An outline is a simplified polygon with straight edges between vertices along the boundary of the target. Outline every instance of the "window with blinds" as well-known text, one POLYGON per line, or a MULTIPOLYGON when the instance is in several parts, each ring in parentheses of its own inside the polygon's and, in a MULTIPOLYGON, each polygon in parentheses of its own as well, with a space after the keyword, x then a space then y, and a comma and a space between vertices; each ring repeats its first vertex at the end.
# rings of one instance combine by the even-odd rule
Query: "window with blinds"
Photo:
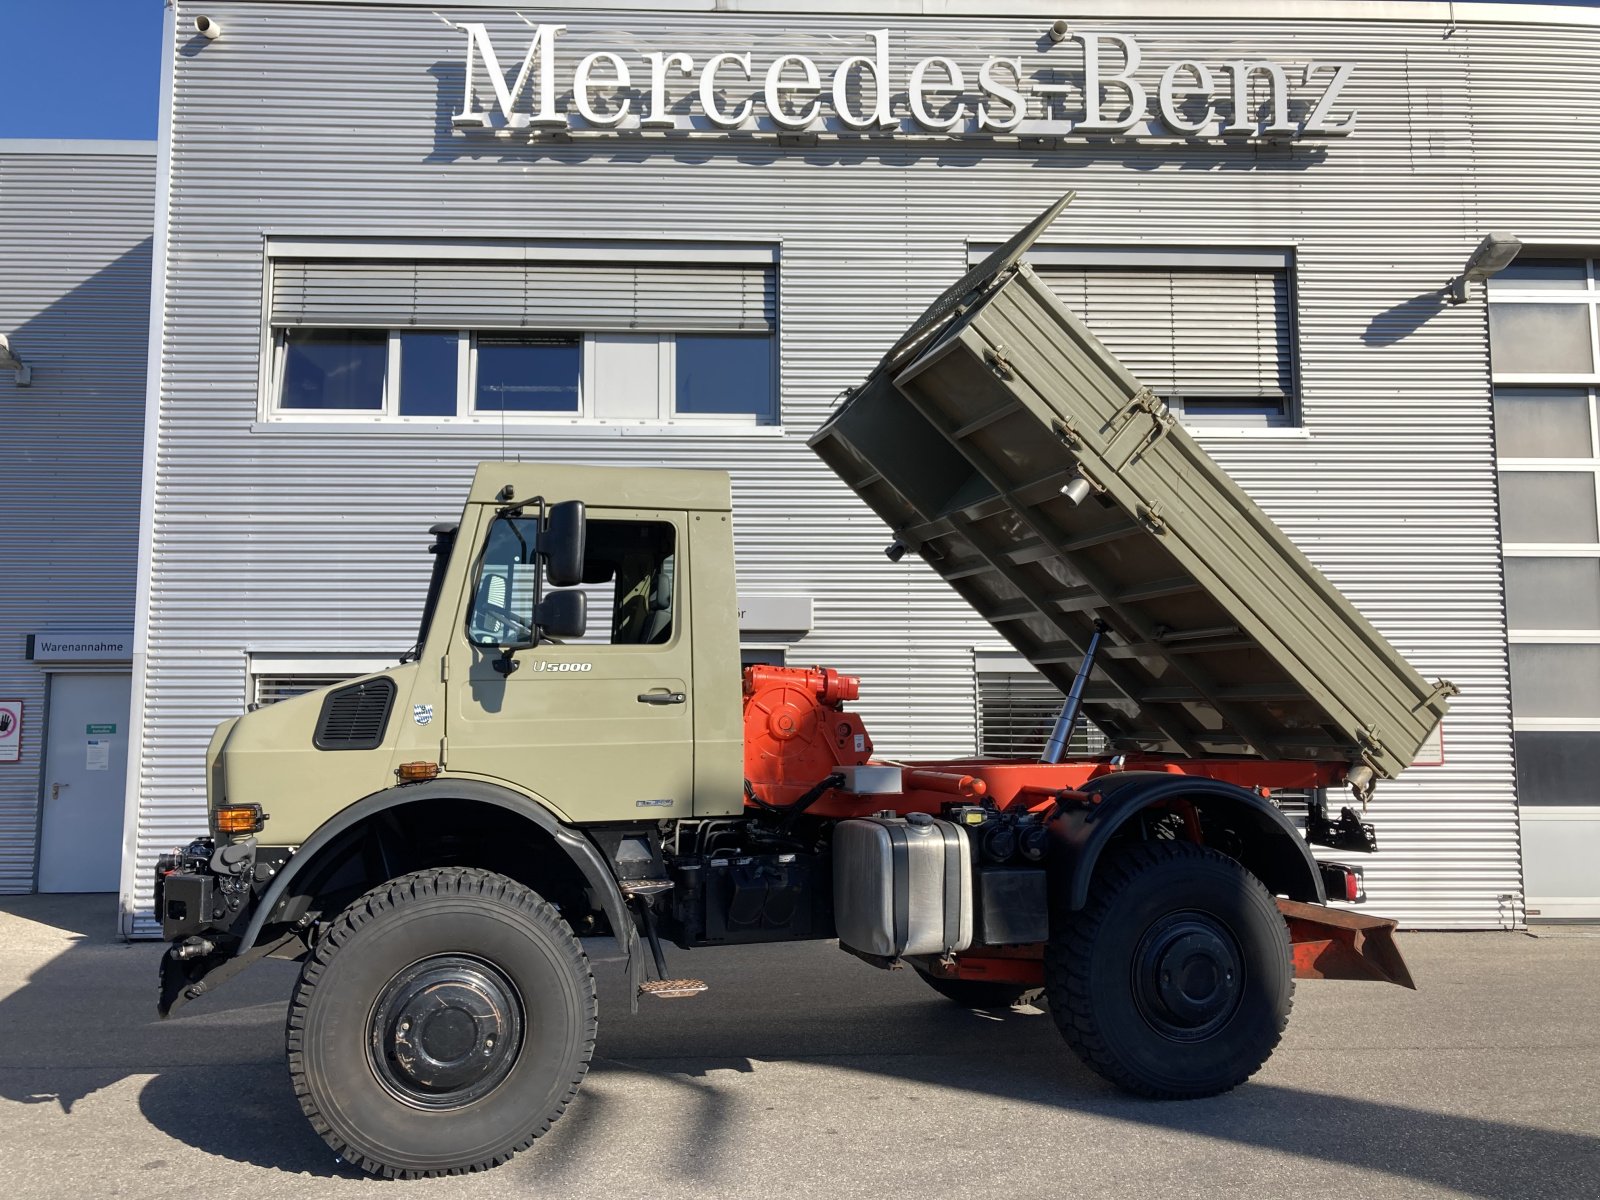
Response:
POLYGON ((771 333, 776 329, 776 278, 772 266, 753 264, 699 265, 489 261, 416 261, 273 258, 269 318, 273 327, 420 328, 569 332, 612 331, 642 332, 771 333))
POLYGON ((1296 419, 1297 368, 1291 259, 1283 252, 1212 251, 1116 251, 1043 252, 1033 264, 1039 275, 1134 374, 1193 425, 1287 425, 1296 419))
POLYGON ((315 256, 270 256, 267 320, 271 336, 272 370, 265 403, 267 417, 523 421, 621 423, 766 424, 777 423, 777 278, 772 262, 595 261, 315 256))
MULTIPOLYGON (((978 676, 978 752, 981 757, 1039 760, 1064 701, 1064 695, 1047 679, 1035 672, 999 672, 981 671, 978 676)), ((1080 721, 1068 748, 1068 757, 1092 756, 1103 752, 1107 743, 1101 732, 1085 719, 1080 721)))

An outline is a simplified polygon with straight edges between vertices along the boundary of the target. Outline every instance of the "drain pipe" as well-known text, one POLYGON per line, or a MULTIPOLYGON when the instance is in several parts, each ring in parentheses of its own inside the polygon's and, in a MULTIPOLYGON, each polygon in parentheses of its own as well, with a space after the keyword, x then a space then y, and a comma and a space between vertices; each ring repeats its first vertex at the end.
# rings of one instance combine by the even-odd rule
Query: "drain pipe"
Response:
POLYGON ((1063 759, 1080 714, 1083 696, 1102 636, 1110 630, 1104 619, 1095 618, 1093 633, 1086 648, 1083 658, 1046 745, 1041 761, 1050 764, 1058 763, 1063 759))

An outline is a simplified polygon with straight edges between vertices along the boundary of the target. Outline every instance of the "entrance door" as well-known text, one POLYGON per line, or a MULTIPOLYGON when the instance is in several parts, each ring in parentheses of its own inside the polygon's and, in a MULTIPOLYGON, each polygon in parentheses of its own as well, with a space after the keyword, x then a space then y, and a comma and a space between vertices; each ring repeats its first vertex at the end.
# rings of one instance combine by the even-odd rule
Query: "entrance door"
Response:
POLYGON ((519 651, 509 675, 496 643, 521 640, 532 612, 531 518, 500 518, 491 529, 477 574, 467 629, 457 631, 450 653, 447 730, 450 771, 508 780, 527 787, 576 821, 642 821, 691 815, 693 808, 693 699, 686 514, 590 508, 585 569, 590 591, 590 628, 583 638, 519 651))
POLYGON ((127 761, 130 678, 128 674, 56 674, 51 679, 46 748, 38 887, 39 892, 111 892, 119 889, 127 761))

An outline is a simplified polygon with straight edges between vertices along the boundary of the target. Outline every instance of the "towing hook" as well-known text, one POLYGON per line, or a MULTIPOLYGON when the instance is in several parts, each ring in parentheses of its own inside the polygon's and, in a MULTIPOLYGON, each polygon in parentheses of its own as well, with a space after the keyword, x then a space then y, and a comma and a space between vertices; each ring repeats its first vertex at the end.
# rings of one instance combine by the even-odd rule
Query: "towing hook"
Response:
POLYGON ((214 952, 216 948, 215 943, 209 939, 197 936, 190 936, 179 942, 174 944, 169 952, 174 959, 184 961, 204 957, 214 952))

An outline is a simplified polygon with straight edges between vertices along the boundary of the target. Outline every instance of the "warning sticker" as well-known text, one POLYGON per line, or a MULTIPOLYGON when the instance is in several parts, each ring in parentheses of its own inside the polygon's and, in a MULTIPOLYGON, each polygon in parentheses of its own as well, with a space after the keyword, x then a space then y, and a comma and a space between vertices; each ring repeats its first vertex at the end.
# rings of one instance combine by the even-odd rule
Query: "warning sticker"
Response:
POLYGON ((20 761, 21 735, 23 705, 20 700, 0 700, 0 763, 14 763, 20 761))

